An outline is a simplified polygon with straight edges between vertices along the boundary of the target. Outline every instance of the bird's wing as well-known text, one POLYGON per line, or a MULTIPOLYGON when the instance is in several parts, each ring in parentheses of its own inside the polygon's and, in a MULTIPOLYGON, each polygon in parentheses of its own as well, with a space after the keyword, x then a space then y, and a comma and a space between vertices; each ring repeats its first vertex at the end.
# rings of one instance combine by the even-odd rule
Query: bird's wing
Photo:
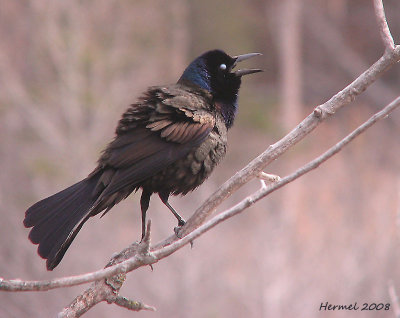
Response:
POLYGON ((137 104, 131 106, 123 116, 117 128, 117 136, 107 147, 99 161, 99 166, 93 173, 101 169, 103 173, 95 190, 95 194, 101 193, 101 197, 108 196, 122 190, 127 187, 133 188, 143 181, 159 172, 188 153, 204 141, 215 125, 215 119, 211 113, 206 111, 204 104, 206 101, 200 96, 189 94, 184 95, 169 91, 165 92, 158 90, 151 92, 137 104))

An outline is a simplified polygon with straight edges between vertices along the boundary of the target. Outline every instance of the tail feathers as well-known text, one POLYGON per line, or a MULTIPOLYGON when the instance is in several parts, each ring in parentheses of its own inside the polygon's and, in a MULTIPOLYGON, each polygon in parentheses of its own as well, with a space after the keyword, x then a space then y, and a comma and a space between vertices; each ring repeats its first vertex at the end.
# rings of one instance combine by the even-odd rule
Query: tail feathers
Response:
POLYGON ((38 254, 47 260, 47 269, 52 270, 57 266, 63 257, 66 251, 81 228, 90 216, 97 198, 92 195, 99 178, 97 176, 93 176, 77 183, 72 186, 36 203, 26 211, 24 222, 25 227, 33 227, 29 235, 29 239, 35 244, 39 244, 38 249, 38 254))

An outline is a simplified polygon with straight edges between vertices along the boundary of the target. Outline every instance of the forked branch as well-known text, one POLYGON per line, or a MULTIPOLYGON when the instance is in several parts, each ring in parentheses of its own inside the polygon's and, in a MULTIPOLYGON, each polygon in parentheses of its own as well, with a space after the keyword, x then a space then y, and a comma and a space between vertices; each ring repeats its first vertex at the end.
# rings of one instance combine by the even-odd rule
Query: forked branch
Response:
MULTIPOLYGON (((307 135, 326 117, 333 114, 362 91, 353 87, 359 87, 363 90, 394 62, 400 60, 400 50, 397 46, 390 56, 385 55, 351 84, 327 102, 319 106, 301 123, 287 135, 268 149, 224 184, 221 189, 232 189, 233 192, 243 184, 243 179, 249 180, 255 176, 255 172, 260 173, 270 162, 307 135)), ((9 280, 0 279, 0 289, 11 291, 26 291, 39 290, 43 291, 56 288, 77 285, 102 279, 131 271, 144 265, 152 264, 169 255, 181 247, 204 233, 204 228, 195 230, 196 226, 192 228, 188 223, 182 229, 185 236, 179 240, 175 236, 153 246, 150 251, 138 253, 116 265, 91 273, 46 281, 31 281, 9 280), (175 242, 167 244, 168 241, 175 242)), ((239 203, 241 211, 266 195, 290 182, 319 165, 341 149, 359 134, 399 106, 400 99, 398 98, 376 114, 333 148, 327 153, 311 162, 291 175, 281 179, 269 186, 264 190, 260 189, 255 195, 245 199, 239 203)), ((196 213, 201 213, 201 218, 205 214, 210 215, 214 209, 207 208, 210 204, 218 205, 214 202, 209 203, 209 198, 196 213)), ((230 209, 221 213, 211 220, 212 224, 203 224, 207 230, 219 223, 218 219, 232 209, 238 209, 238 204, 230 209)), ((225 190, 222 192, 226 198, 229 194, 225 190)), ((212 197, 221 192, 220 188, 212 197)), ((196 218, 195 214, 191 219, 196 218)))

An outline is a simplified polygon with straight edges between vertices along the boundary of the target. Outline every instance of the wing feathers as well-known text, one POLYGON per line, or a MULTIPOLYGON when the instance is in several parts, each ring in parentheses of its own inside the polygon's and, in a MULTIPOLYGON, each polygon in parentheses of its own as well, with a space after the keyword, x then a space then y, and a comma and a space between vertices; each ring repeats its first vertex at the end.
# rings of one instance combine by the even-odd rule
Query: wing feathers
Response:
POLYGON ((108 202, 113 203, 112 197, 114 193, 128 189, 127 193, 140 186, 143 181, 153 176, 184 156, 206 139, 215 125, 215 118, 207 109, 212 101, 205 96, 192 94, 183 89, 162 87, 149 90, 146 96, 137 104, 132 105, 125 113, 117 128, 117 136, 108 146, 99 161, 99 165, 95 171, 103 170, 103 174, 100 178, 94 190, 94 194, 100 194, 98 205, 102 206, 108 202))

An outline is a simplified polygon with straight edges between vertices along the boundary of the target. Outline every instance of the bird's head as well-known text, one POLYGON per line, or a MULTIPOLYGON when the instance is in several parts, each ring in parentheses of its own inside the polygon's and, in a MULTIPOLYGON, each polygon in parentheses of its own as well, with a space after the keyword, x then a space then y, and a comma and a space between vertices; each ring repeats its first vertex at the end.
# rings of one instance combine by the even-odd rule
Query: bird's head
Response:
POLYGON ((185 85, 194 85, 206 90, 212 94, 214 102, 221 112, 225 120, 226 125, 229 129, 232 125, 237 110, 237 100, 242 76, 263 71, 259 69, 244 69, 234 70, 238 62, 243 61, 255 56, 262 55, 259 53, 252 53, 241 55, 231 57, 222 50, 213 50, 205 53, 193 60, 185 70, 177 83, 185 85))

